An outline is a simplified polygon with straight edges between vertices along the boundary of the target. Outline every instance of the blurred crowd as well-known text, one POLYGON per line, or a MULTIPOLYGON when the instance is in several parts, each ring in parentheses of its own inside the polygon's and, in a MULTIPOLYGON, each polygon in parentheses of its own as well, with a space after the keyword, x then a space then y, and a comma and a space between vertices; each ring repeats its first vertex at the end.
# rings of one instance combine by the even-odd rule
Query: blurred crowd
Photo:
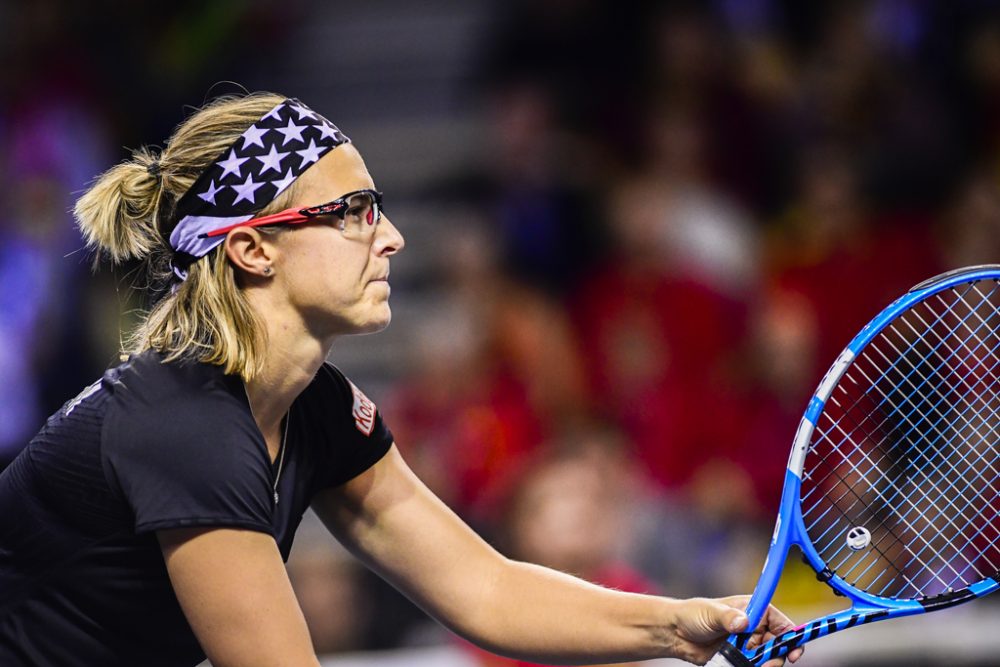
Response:
MULTIPOLYGON (((486 137, 482 151, 420 196, 442 213, 426 313, 409 337, 408 363, 378 402, 406 459, 440 496, 502 551, 627 590, 703 596, 751 590, 763 557, 791 439, 806 403, 826 367, 866 321, 909 286, 949 268, 1000 261, 1000 7, 985 1, 876 0, 808 3, 785 0, 665 1, 525 0, 495 4, 476 79, 467 83, 486 137)), ((46 2, 28 4, 3 48, 17 68, 0 68, 0 285, 0 457, 11 457, 53 410, 114 358, 128 297, 113 295, 123 276, 103 270, 95 281, 66 211, 87 180, 119 158, 113 147, 167 135, 172 110, 236 67, 254 66, 247 30, 281 32, 306 2, 279 11, 271 4, 181 3, 179 10, 117 8, 115 21, 132 21, 129 12, 156 12, 162 30, 142 37, 109 27, 82 34, 46 2), (129 46, 136 59, 113 70, 136 86, 127 98, 107 72, 107 53, 129 46), (170 75, 154 84, 139 75, 144 62, 164 65, 170 75)), ((423 616, 307 526, 289 565, 319 650, 329 652, 438 641, 423 616)), ((507 663, 470 650, 484 665, 507 663)))

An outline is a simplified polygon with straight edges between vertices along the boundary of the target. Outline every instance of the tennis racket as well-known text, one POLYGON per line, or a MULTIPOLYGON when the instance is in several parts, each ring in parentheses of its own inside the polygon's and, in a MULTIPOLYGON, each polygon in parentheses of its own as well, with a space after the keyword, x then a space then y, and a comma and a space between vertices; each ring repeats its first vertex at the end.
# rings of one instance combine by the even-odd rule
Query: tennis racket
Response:
POLYGON ((779 513, 763 571, 747 609, 750 629, 758 625, 773 595, 790 546, 796 545, 819 579, 850 602, 848 610, 811 621, 758 646, 748 646, 749 633, 731 635, 708 667, 757 667, 819 637, 876 621, 940 610, 979 598, 1000 589, 1000 274, 1000 264, 957 269, 921 283, 885 309, 856 335, 823 378, 797 429, 787 467, 779 513))

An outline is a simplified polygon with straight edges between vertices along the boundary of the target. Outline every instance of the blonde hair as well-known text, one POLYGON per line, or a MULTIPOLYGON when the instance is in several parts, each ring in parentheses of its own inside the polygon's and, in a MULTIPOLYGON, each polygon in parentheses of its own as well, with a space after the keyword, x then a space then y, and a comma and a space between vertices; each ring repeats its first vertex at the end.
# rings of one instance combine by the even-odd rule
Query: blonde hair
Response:
MULTIPOLYGON (((131 158, 100 175, 74 206, 74 216, 88 246, 117 265, 133 258, 146 262, 150 288, 166 289, 172 279, 170 236, 177 202, 219 155, 263 115, 286 98, 272 93, 256 93, 245 97, 220 97, 196 112, 177 127, 160 155, 145 147, 135 150, 131 158)), ((239 285, 235 270, 221 245, 187 267, 188 276, 178 287, 155 304, 129 336, 123 351, 139 352, 152 348, 164 354, 167 360, 194 360, 222 366, 226 374, 238 374, 247 382, 261 371, 265 346, 264 327, 239 285)), ((263 209, 264 214, 283 208, 292 196, 294 185, 263 209)))

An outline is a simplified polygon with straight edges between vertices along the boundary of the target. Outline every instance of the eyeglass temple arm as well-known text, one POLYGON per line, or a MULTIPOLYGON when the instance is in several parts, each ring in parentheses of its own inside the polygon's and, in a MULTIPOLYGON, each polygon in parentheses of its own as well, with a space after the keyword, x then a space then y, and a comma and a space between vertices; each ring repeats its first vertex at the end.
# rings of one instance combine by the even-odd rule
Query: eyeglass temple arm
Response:
POLYGON ((238 227, 253 227, 273 224, 293 222, 300 222, 306 220, 307 216, 303 215, 300 210, 295 209, 291 209, 273 214, 252 219, 217 229, 209 231, 201 235, 200 238, 209 238, 221 236, 238 227))

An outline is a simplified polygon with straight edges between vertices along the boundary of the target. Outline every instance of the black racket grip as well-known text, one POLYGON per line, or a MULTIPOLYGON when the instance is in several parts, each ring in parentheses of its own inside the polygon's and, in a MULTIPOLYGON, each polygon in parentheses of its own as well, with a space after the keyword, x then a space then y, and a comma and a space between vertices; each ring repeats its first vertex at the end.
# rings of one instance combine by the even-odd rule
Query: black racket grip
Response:
POLYGON ((731 644, 727 642, 722 647, 718 653, 706 664, 706 667, 755 667, 755 665, 750 661, 737 649, 731 644))

